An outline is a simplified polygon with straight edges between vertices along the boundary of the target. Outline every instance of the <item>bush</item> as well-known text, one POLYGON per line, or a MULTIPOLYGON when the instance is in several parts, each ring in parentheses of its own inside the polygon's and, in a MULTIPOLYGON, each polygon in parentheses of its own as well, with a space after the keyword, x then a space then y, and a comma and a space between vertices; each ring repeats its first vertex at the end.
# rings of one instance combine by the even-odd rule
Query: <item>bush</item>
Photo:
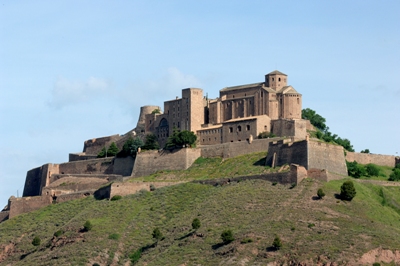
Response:
POLYGON ((150 191, 155 191, 156 189, 157 188, 153 185, 155 184, 150 184, 150 191))
POLYGON ((355 178, 359 178, 362 176, 366 176, 367 174, 367 172, 363 165, 358 164, 356 161, 351 162, 347 162, 346 160, 346 164, 348 169, 348 175, 355 178))
POLYGON ((116 233, 112 233, 114 234, 110 234, 108 238, 114 240, 118 240, 120 237, 120 235, 116 233))
POLYGON ((116 201, 122 199, 122 196, 120 195, 115 195, 109 200, 114 201, 116 201))
POLYGON ((152 237, 158 242, 160 240, 162 240, 163 236, 160 230, 158 229, 160 228, 155 228, 152 233, 152 237))
POLYGON ((378 166, 374 164, 367 164, 365 168, 368 175, 369 176, 379 176, 380 170, 378 166))
POLYGON ((41 239, 37 236, 35 236, 32 241, 32 245, 35 246, 39 246, 41 242, 41 239))
POLYGON ((133 139, 131 136, 124 144, 122 150, 116 155, 119 157, 135 156, 139 148, 143 147, 144 145, 143 141, 139 138, 137 137, 133 139))
POLYGON ((271 138, 276 137, 276 135, 270 132, 267 132, 266 131, 259 133, 258 138, 258 139, 271 138))
POLYGON ((381 264, 376 262, 375 263, 374 262, 372 266, 381 266, 381 264))
POLYGON ((225 230, 224 230, 221 235, 221 240, 222 238, 223 243, 227 244, 235 240, 233 236, 233 234, 231 230, 229 229, 225 230))
POLYGON ((88 231, 92 230, 93 227, 92 223, 88 220, 84 223, 83 228, 84 226, 84 231, 88 232, 88 231))
POLYGON ((356 191, 354 185, 352 181, 346 181, 342 184, 341 189, 340 198, 343 200, 350 201, 355 197, 356 193, 356 191))
POLYGON ((199 229, 201 225, 200 220, 197 218, 195 218, 192 222, 192 228, 195 230, 199 229))
POLYGON ((396 167, 397 168, 394 168, 392 173, 390 175, 388 180, 391 181, 400 181, 400 169, 396 167))
POLYGON ((320 187, 317 192, 317 196, 321 199, 325 196, 325 193, 320 187))
POLYGON ((250 238, 244 238, 246 239, 242 239, 240 243, 243 244, 250 243, 254 241, 250 238))
POLYGON ((169 137, 166 144, 166 148, 183 148, 181 147, 186 146, 193 147, 197 139, 197 137, 192 131, 184 130, 180 131, 175 128, 173 130, 173 134, 169 137))
POLYGON ((282 242, 280 238, 278 237, 280 236, 276 236, 273 241, 272 246, 274 248, 277 250, 281 249, 282 245, 282 242))
POLYGON ((62 235, 64 232, 63 230, 60 230, 56 231, 53 235, 55 236, 53 237, 58 237, 62 235))
POLYGON ((92 264, 92 266, 99 266, 101 265, 97 263, 93 263, 95 264, 92 264))
POLYGON ((130 259, 132 264, 133 264, 133 265, 137 263, 141 257, 142 252, 142 248, 139 248, 139 249, 134 252, 134 253, 129 256, 130 259))

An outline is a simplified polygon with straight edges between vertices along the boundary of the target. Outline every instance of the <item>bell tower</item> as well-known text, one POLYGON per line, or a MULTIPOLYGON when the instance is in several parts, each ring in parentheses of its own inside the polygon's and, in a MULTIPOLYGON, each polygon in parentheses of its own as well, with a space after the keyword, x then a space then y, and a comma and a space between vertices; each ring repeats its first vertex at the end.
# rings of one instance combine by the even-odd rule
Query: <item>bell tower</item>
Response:
POLYGON ((278 91, 282 89, 283 87, 287 86, 287 75, 277 70, 265 75, 265 86, 270 88, 274 90, 274 91, 278 91))

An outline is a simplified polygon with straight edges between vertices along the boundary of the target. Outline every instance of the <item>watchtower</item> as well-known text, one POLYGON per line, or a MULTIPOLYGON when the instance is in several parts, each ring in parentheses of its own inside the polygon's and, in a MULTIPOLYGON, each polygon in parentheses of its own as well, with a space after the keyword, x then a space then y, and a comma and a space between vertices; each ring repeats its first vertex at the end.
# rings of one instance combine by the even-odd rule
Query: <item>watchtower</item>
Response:
POLYGON ((265 75, 265 86, 270 88, 274 90, 274 91, 278 91, 284 87, 287 86, 287 75, 279 71, 275 70, 276 71, 270 72, 271 73, 265 75))

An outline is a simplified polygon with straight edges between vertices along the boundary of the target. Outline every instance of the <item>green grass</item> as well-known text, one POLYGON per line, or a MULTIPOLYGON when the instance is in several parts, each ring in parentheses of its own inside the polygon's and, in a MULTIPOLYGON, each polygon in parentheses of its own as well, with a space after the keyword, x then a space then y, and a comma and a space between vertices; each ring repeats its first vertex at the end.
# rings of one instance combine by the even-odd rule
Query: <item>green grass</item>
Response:
POLYGON ((266 152, 260 152, 258 153, 254 153, 224 160, 220 157, 214 158, 198 158, 189 169, 178 171, 160 171, 149 176, 132 179, 135 181, 139 180, 146 181, 185 181, 196 180, 213 179, 226 177, 230 177, 252 175, 272 172, 278 170, 265 166, 265 162, 266 152))
MULTIPOLYGON (((31 213, 21 215, 0 224, 0 246, 7 245, 11 241, 16 243, 17 251, 0 264, 25 265, 86 265, 96 263, 103 265, 110 265, 114 259, 119 258, 118 266, 125 264, 136 251, 142 250, 136 265, 225 265, 229 259, 234 259, 236 266, 242 260, 247 260, 249 265, 263 265, 273 261, 283 262, 288 259, 299 262, 311 259, 316 261, 320 254, 324 254, 331 261, 343 262, 378 247, 400 250, 400 215, 396 206, 400 201, 400 187, 383 187, 354 181, 358 195, 350 202, 344 202, 335 198, 335 194, 339 194, 343 180, 323 183, 307 179, 292 189, 280 184, 273 186, 271 182, 259 180, 250 180, 217 187, 192 183, 187 183, 158 189, 153 192, 142 191, 137 194, 124 197, 117 201, 97 201, 90 197, 49 206, 31 213), (52 235, 59 230, 65 231, 61 237, 73 241, 60 247, 52 247, 52 235), (221 245, 221 233, 227 229, 231 229, 236 240, 227 245, 221 245), (281 250, 271 253, 267 251, 274 239, 275 235, 279 235, 283 245, 281 250), (151 233, 157 226, 165 238, 155 245, 151 233), (191 223, 195 217, 201 221, 201 227, 195 232, 203 237, 193 236, 191 223), (323 188, 326 194, 323 200, 313 200, 318 188, 323 188), (88 219, 94 225, 91 231, 83 233, 80 230, 88 219), (37 235, 43 241, 38 249, 31 245, 32 238, 37 235)), ((199 161, 197 167, 209 162, 199 161)))

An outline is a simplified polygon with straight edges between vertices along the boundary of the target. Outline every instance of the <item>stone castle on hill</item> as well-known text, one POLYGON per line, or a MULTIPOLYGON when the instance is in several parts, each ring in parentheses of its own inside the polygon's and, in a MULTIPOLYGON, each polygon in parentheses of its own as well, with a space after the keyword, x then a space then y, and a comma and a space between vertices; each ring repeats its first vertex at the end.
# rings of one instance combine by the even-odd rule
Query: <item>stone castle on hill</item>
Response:
POLYGON ((289 171, 269 173, 255 176, 234 177, 241 179, 257 178, 275 182, 296 184, 306 177, 327 181, 347 177, 347 169, 345 160, 358 162, 363 164, 372 163, 394 167, 400 160, 393 156, 347 152, 340 146, 324 143, 308 137, 307 130, 314 130, 309 121, 301 119, 302 97, 292 86, 287 85, 287 75, 276 70, 266 75, 263 82, 223 88, 217 99, 209 99, 203 95, 203 90, 196 88, 183 89, 181 98, 164 102, 163 113, 159 106, 142 106, 137 127, 123 135, 115 135, 91 139, 84 142, 83 152, 69 154, 69 162, 58 164, 48 163, 28 171, 22 198, 10 197, 8 204, 0 214, 0 222, 20 214, 32 211, 48 205, 93 195, 97 198, 110 198, 114 195, 123 195, 132 194, 142 189, 150 190, 150 186, 159 187, 177 184, 165 182, 132 182, 133 178, 149 175, 162 170, 181 170, 188 169, 198 157, 208 158, 213 157, 230 158, 256 152, 266 152, 265 163, 271 167, 290 165, 289 171), (138 152, 135 156, 97 158, 97 154, 105 147, 114 142, 120 150, 128 139, 135 136, 142 138, 151 133, 157 137, 162 148, 175 129, 194 131, 198 139, 197 148, 138 152), (278 137, 257 139, 258 134, 265 132, 267 135, 271 133, 278 137))

